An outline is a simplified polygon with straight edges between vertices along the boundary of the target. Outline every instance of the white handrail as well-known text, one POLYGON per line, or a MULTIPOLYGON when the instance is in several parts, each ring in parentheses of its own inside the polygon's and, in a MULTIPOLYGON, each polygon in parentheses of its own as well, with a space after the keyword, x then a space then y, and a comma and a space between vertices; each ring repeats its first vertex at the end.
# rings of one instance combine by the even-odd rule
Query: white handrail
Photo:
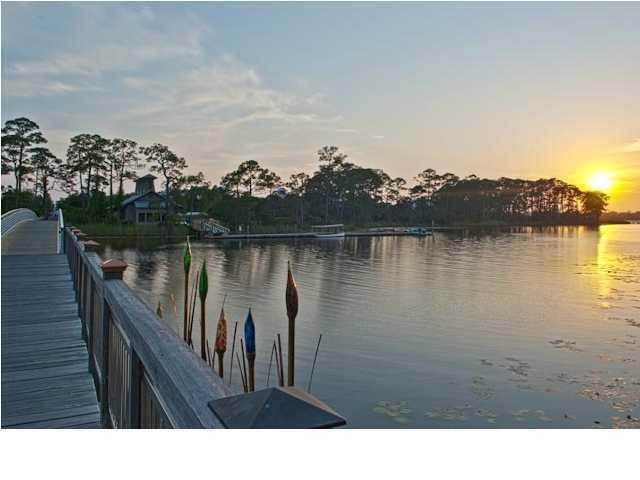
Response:
POLYGON ((60 254, 64 253, 64 227, 65 229, 63 214, 62 210, 58 208, 57 213, 58 221, 57 244, 57 253, 60 254))
POLYGON ((1 237, 3 238, 10 232, 19 224, 25 221, 30 221, 35 220, 39 217, 31 210, 26 208, 19 208, 10 211, 2 215, 1 220, 1 237))

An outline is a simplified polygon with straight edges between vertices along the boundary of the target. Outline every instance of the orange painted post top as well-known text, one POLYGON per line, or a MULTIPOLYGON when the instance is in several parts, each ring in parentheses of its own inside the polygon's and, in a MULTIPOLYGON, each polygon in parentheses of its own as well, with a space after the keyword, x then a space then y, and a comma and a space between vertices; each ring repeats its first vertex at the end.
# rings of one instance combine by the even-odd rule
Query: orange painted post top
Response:
POLYGON ((88 252, 96 252, 100 244, 98 242, 91 240, 89 240, 84 242, 84 250, 88 252))
POLYGON ((103 272, 103 278, 106 280, 117 279, 121 280, 123 277, 123 273, 126 269, 128 265, 125 261, 120 260, 116 259, 110 259, 105 261, 101 264, 101 268, 103 272))

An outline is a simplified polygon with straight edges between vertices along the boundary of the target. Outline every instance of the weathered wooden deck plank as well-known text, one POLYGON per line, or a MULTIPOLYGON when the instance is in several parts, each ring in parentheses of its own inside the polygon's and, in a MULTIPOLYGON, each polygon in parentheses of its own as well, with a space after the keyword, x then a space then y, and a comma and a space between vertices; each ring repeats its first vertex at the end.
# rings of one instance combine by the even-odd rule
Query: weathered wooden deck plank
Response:
POLYGON ((2 318, 1 352, 2 366, 2 411, 1 424, 3 428, 100 428, 100 416, 95 387, 87 366, 89 362, 87 348, 82 336, 82 332, 71 274, 65 255, 55 255, 57 222, 34 221, 21 224, 2 240, 2 266, 1 270, 2 318))

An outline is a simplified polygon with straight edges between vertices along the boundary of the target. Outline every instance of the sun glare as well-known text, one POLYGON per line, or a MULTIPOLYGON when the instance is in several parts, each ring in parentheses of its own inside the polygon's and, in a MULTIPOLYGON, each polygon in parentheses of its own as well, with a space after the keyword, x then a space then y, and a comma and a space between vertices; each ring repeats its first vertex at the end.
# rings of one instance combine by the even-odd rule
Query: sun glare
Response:
POLYGON ((591 175, 587 181, 587 184, 590 189, 606 193, 610 192, 613 186, 614 182, 612 177, 610 173, 600 171, 591 175))

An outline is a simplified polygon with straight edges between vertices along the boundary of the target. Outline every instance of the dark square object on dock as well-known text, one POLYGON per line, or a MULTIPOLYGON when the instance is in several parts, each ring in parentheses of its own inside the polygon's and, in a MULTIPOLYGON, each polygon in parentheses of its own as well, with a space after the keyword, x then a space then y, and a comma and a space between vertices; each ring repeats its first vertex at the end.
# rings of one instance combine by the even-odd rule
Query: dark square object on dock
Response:
POLYGON ((250 393, 223 398, 209 402, 209 407, 227 428, 289 429, 308 428, 329 428, 341 426, 346 424, 346 420, 321 401, 309 394, 295 387, 274 387, 250 393))

